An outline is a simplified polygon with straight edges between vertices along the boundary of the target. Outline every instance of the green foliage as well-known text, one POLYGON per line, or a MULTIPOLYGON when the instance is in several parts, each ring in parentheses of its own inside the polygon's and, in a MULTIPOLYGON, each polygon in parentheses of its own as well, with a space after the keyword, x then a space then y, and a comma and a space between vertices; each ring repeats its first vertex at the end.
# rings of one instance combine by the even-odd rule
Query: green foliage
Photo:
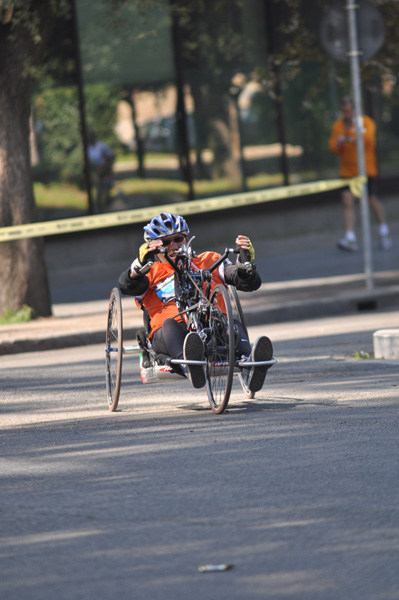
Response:
POLYGON ((266 93, 258 91, 254 94, 251 101, 253 114, 255 115, 256 119, 257 128, 256 132, 259 142, 267 144, 272 143, 276 141, 275 114, 275 110, 272 102, 270 98, 266 93))
POLYGON ((251 41, 245 34, 243 30, 244 3, 239 0, 214 0, 208 3, 201 0, 193 0, 189 2, 185 0, 174 0, 172 4, 172 12, 179 22, 182 50, 182 58, 188 73, 197 78, 199 73, 210 82, 229 85, 231 77, 236 73, 246 71, 251 60, 251 41))
MULTIPOLYGON (((78 96, 76 87, 51 87, 42 91, 35 96, 33 109, 35 125, 38 132, 38 142, 41 159, 40 172, 48 171, 60 181, 82 184, 83 162, 83 148, 79 126, 80 120, 79 113, 78 96)), ((116 120, 117 94, 113 87, 106 84, 98 84, 85 87, 87 121, 88 125, 97 135, 101 139, 116 149, 117 143, 112 130, 116 120)))
POLYGON ((58 174, 58 178, 64 181, 79 181, 82 171, 82 149, 79 130, 79 120, 77 90, 68 86, 67 88, 51 88, 42 92, 36 99, 34 106, 34 112, 35 126, 38 131, 39 145, 42 159, 46 168, 58 174))
MULTIPOLYGON (((307 63, 317 63, 321 66, 319 76, 310 84, 308 92, 310 97, 326 88, 331 77, 331 65, 333 61, 329 58, 322 46, 320 38, 320 23, 322 18, 333 5, 337 4, 337 0, 316 0, 307 3, 299 0, 274 0, 275 38, 274 56, 269 56, 269 65, 261 66, 256 70, 258 80, 262 82, 264 90, 273 97, 274 91, 275 75, 271 66, 271 62, 284 67, 284 78, 286 82, 303 77, 307 63)), ((399 68, 399 46, 397 42, 397 24, 399 17, 399 2, 395 0, 371 0, 371 4, 375 4, 383 18, 385 26, 385 41, 379 52, 369 60, 361 63, 361 79, 365 89, 372 89, 376 81, 380 81, 382 75, 390 74, 396 78, 399 68)), ((349 64, 334 63, 333 79, 338 87, 349 83, 342 80, 348 76, 349 64)))
POLYGON ((354 356, 354 358, 361 360, 368 359, 372 359, 374 358, 374 354, 373 353, 369 353, 362 350, 360 351, 355 351, 354 356))
POLYGON ((0 0, 0 25, 1 29, 0 44, 1 53, 4 64, 11 60, 16 74, 23 81, 35 79, 42 71, 41 63, 46 46, 51 36, 56 20, 64 18, 68 10, 66 0, 24 0, 24 2, 13 0, 0 0), (6 25, 5 29, 2 24, 6 25))
MULTIPOLYGON (((252 126, 250 142, 244 138, 245 143, 270 143, 276 141, 276 76, 281 75, 282 96, 288 143, 301 145, 305 151, 298 161, 300 168, 317 170, 320 176, 336 166, 336 159, 328 152, 327 143, 330 128, 338 109, 340 96, 351 91, 348 65, 341 65, 329 59, 322 47, 319 34, 321 17, 336 0, 314 0, 313 4, 298 0, 271 0, 274 27, 268 32, 263 12, 267 3, 256 0, 215 0, 211 3, 200 0, 104 0, 93 5, 89 0, 81 0, 79 21, 85 76, 110 81, 126 82, 127 73, 131 73, 131 56, 141 56, 139 64, 152 65, 155 59, 149 48, 156 50, 163 77, 170 62, 171 42, 169 37, 172 15, 179 22, 179 37, 186 82, 190 83, 195 104, 197 139, 198 146, 209 147, 214 119, 224 119, 227 123, 226 98, 232 90, 231 79, 238 72, 255 77, 262 86, 262 91, 253 98, 253 110, 257 123, 252 126), (166 54, 159 58, 160 39, 166 54)), ((38 96, 34 117, 44 125, 41 137, 44 167, 62 181, 82 184, 83 158, 79 127, 78 98, 74 88, 52 88, 38 96)), ((397 43, 396 24, 399 17, 399 1, 387 0, 382 3, 376 1, 386 26, 386 41, 378 55, 362 65, 362 81, 368 89, 376 88, 378 97, 381 91, 381 74, 393 74, 394 92, 383 99, 384 105, 373 116, 381 115, 381 122, 377 120, 380 140, 387 143, 393 162, 399 127, 398 93, 396 76, 399 64, 399 47, 397 43)), ((117 91, 108 84, 85 86, 87 120, 90 128, 116 151, 118 146, 112 130, 116 112, 117 91)), ((71 48, 66 45, 56 62, 61 67, 72 60, 71 48)), ((71 23, 67 15, 63 15, 60 27, 71 23)), ((52 50, 62 37, 56 34, 52 50)))
POLYGON ((9 309, 6 309, 0 318, 0 325, 4 325, 18 323, 22 323, 30 321, 34 318, 34 310, 30 307, 24 304, 20 309, 14 312, 9 309))
POLYGON ((339 98, 334 87, 329 86, 329 82, 322 79, 322 68, 318 63, 307 63, 302 65, 302 75, 287 83, 284 97, 285 101, 284 105, 288 134, 288 141, 292 144, 300 144, 304 150, 300 162, 302 168, 307 169, 311 168, 317 170, 322 177, 324 167, 335 167, 335 157, 328 151, 328 141, 332 124, 337 116, 334 109, 339 107, 339 98))
POLYGON ((114 133, 114 127, 116 123, 118 98, 119 89, 112 85, 105 83, 99 83, 85 86, 86 115, 88 127, 94 131, 99 139, 106 142, 115 152, 119 144, 114 133))
POLYGON ((86 84, 104 81, 121 86, 131 86, 138 82, 149 85, 174 79, 173 53, 170 37, 169 1, 145 2, 142 10, 135 0, 122 0, 114 2, 110 0, 79 0, 79 31, 83 73, 86 84))

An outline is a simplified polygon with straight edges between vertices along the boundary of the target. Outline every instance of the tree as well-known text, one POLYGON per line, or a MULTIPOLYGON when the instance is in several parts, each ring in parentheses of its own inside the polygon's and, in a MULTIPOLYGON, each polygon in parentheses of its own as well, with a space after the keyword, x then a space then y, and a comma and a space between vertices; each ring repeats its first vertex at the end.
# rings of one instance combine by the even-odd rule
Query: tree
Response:
MULTIPOLYGON (((303 66, 307 63, 318 63, 322 68, 319 77, 308 88, 308 94, 305 100, 310 100, 321 89, 325 89, 331 76, 331 61, 322 46, 320 38, 320 25, 322 17, 332 6, 340 3, 346 5, 346 0, 316 0, 312 3, 308 3, 303 0, 265 0, 276 3, 277 41, 278 51, 273 59, 284 66, 285 79, 292 80, 303 74, 303 66)), ((368 0, 371 4, 376 6, 381 14, 385 25, 385 38, 384 43, 377 55, 366 61, 361 63, 362 80, 365 87, 372 87, 377 78, 389 74, 396 79, 399 68, 399 46, 397 42, 397 24, 399 17, 399 2, 395 0, 368 0)), ((263 84, 266 91, 272 95, 274 87, 273 72, 269 64, 258 70, 258 78, 263 84)), ((344 81, 346 86, 349 68, 347 64, 336 63, 335 75, 338 86, 344 81)))
MULTIPOLYGON (((33 96, 32 107, 34 121, 40 123, 40 134, 38 138, 41 148, 40 165, 34 169, 34 176, 46 176, 49 172, 54 180, 59 180, 84 186, 82 169, 83 155, 83 149, 78 102, 78 91, 76 85, 48 86, 33 96)), ((113 131, 113 127, 116 120, 118 93, 115 87, 106 83, 89 85, 85 87, 85 95, 86 121, 88 128, 94 131, 99 139, 106 143, 115 150, 118 146, 118 141, 113 131)))
MULTIPOLYGON (((197 159, 200 174, 206 172, 201 161, 201 152, 206 148, 212 148, 214 157, 211 174, 214 179, 222 177, 239 180, 241 175, 238 157, 233 154, 232 129, 235 107, 234 98, 231 92, 232 80, 237 73, 249 72, 251 40, 245 34, 243 27, 245 6, 242 0, 215 0, 208 2, 201 0, 113 0, 110 5, 108 19, 121 29, 124 14, 133 4, 137 13, 137 22, 140 26, 138 38, 157 38, 162 31, 168 30, 172 32, 174 50, 180 53, 184 74, 184 80, 190 87, 195 106, 194 116, 197 140, 197 159), (149 19, 157 8, 165 17, 158 23, 152 23, 149 19)), ((130 30, 126 35, 132 35, 130 30)))
MULTIPOLYGON (((30 161, 29 132, 29 122, 31 111, 31 98, 34 82, 49 38, 57 16, 61 8, 62 0, 26 0, 22 2, 0 0, 0 113, 1 117, 0 136, 0 226, 4 227, 37 221, 34 198, 30 161)), ((44 247, 42 239, 33 238, 24 240, 0 243, 0 314, 6 309, 17 310, 27 303, 37 316, 50 316, 51 306, 46 266, 44 256, 44 247)))
POLYGON ((214 2, 171 0, 171 10, 178 22, 180 35, 180 45, 185 73, 185 77, 190 86, 195 106, 194 116, 197 135, 197 158, 199 171, 203 170, 201 159, 201 151, 207 147, 211 149, 214 157, 211 173, 213 179, 224 177, 237 181, 242 177, 237 155, 233 154, 232 119, 237 119, 234 98, 232 92, 234 75, 249 71, 249 53, 250 44, 243 31, 243 8, 240 0, 214 0, 214 2))
MULTIPOLYGON (((333 157, 328 153, 326 141, 332 121, 338 117, 340 96, 351 93, 350 63, 339 63, 330 58, 323 48, 320 37, 320 27, 322 18, 332 6, 337 4, 346 5, 348 0, 315 0, 311 3, 300 0, 264 0, 266 4, 273 4, 275 13, 276 29, 274 33, 276 41, 275 53, 268 56, 268 62, 256 69, 257 80, 262 84, 263 93, 274 100, 276 85, 276 74, 280 75, 280 88, 284 97, 286 121, 290 142, 299 144, 305 149, 301 160, 305 169, 316 167, 320 171, 333 157), (275 65, 279 66, 278 70, 273 69, 275 65)), ((399 46, 397 42, 397 24, 399 17, 399 2, 395 0, 369 0, 370 4, 374 4, 382 16, 385 26, 385 41, 379 52, 369 60, 361 62, 361 78, 364 96, 364 110, 378 122, 379 140, 385 135, 392 135, 395 129, 398 94, 397 75, 399 68, 399 46), (389 127, 383 126, 389 122, 389 127)))
MULTIPOLYGON (((36 220, 29 152, 29 123, 33 85, 53 29, 58 19, 68 7, 68 0, 0 0, 0 227, 32 222, 36 220)), ((228 171, 234 174, 228 113, 232 106, 230 85, 236 72, 249 73, 256 67, 250 56, 251 35, 245 35, 242 26, 242 11, 252 4, 257 9, 267 1, 217 0, 170 0, 170 4, 179 21, 183 57, 187 80, 192 86, 197 114, 204 117, 197 129, 207 137, 199 140, 200 145, 211 145, 221 160, 216 165, 219 176, 228 171)), ((32 239, 0 244, 0 314, 7 308, 15 310, 28 303, 35 311, 37 316, 50 315, 51 308, 42 240, 32 239)), ((283 66, 283 77, 290 80, 301 75, 302 62, 316 61, 327 66, 329 62, 321 48, 318 35, 321 12, 336 0, 317 0, 310 4, 300 0, 271 0, 277 7, 278 34, 277 45, 279 50, 271 59, 283 66)), ((363 65, 363 81, 368 73, 389 76, 394 83, 399 69, 399 47, 397 40, 396 26, 399 16, 399 3, 395 0, 374 0, 384 16, 387 36, 384 46, 377 56, 363 65)), ((107 5, 113 13, 122 5, 136 6, 142 11, 151 13, 156 5, 169 6, 167 0, 108 0, 107 5)), ((270 64, 258 75, 265 89, 275 93, 276 70, 270 64)), ((308 97, 310 107, 314 90, 309 86, 308 97)), ((314 85, 325 88, 321 75, 314 85)), ((391 98, 397 104, 397 92, 394 88, 391 98)), ((105 49, 101 39, 98 47, 105 49)), ((60 64, 53 64, 56 71, 60 64)), ((94 8, 99 3, 90 3, 94 8)))

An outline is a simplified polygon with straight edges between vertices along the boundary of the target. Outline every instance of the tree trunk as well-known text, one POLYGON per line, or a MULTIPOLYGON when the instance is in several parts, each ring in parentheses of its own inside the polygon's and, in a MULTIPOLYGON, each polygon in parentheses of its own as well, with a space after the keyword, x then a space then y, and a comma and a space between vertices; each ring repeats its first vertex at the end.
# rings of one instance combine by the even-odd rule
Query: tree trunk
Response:
MULTIPOLYGON (((18 95, 13 95, 10 86, 0 84, 0 113, 3 117, 0 133, 0 226, 17 225, 36 221, 36 215, 30 166, 29 135, 30 95, 26 90, 26 85, 18 85, 18 95)), ((31 239, 0 243, 0 314, 6 309, 15 311, 25 304, 33 308, 36 316, 47 316, 51 314, 51 308, 42 239, 31 239)))
MULTIPOLYGON (((14 31, 14 37, 10 36, 12 21, 9 25, 0 24, 0 54, 2 58, 0 70, 0 113, 1 117, 0 138, 0 227, 4 227, 37 221, 30 162, 30 136, 29 123, 32 80, 26 73, 28 56, 32 59, 31 64, 39 61, 39 46, 32 46, 32 41, 25 31, 14 31)), ((0 314, 4 313, 5 309, 16 311, 24 305, 30 306, 34 311, 36 316, 48 316, 52 313, 43 244, 41 239, 34 238, 18 241, 0 242, 0 314)), ((25 5, 25 10, 28 11, 39 5, 45 15, 45 3, 34 3, 25 5)))
POLYGON ((192 92, 194 99, 196 113, 199 112, 203 120, 202 127, 197 114, 196 123, 196 131, 201 131, 200 136, 197 142, 197 152, 200 153, 206 145, 212 150, 214 158, 211 168, 211 175, 212 179, 225 178, 236 181, 240 181, 241 177, 241 171, 239 163, 233 152, 233 147, 230 123, 230 97, 228 91, 219 86, 206 84, 191 87, 192 92), (204 133, 208 134, 206 144, 204 138, 204 133))
POLYGON ((210 179, 210 173, 208 168, 203 159, 203 153, 208 147, 208 134, 207 107, 208 103, 203 97, 206 93, 206 86, 193 80, 190 87, 194 102, 195 108, 193 115, 195 129, 196 147, 196 179, 210 179))
POLYGON ((234 181, 241 181, 241 170, 238 161, 233 152, 233 144, 232 135, 230 127, 230 97, 227 91, 219 90, 217 94, 218 98, 214 97, 211 106, 217 106, 217 109, 210 119, 210 134, 209 145, 211 150, 213 151, 214 159, 212 167, 212 179, 225 178, 234 181))

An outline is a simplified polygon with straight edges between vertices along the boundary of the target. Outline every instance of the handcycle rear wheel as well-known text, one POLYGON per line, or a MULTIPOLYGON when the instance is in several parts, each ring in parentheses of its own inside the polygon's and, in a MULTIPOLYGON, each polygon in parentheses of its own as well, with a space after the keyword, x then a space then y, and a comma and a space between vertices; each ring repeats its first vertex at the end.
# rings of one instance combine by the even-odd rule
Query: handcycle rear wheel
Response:
POLYGON ((229 401, 233 378, 235 362, 235 343, 233 313, 228 293, 225 287, 217 284, 210 295, 209 318, 210 338, 206 345, 206 384, 209 402, 214 413, 219 414, 224 413, 229 401))
POLYGON ((108 404, 109 408, 113 413, 117 408, 119 399, 122 373, 123 345, 123 325, 121 296, 118 288, 113 288, 110 296, 108 310, 106 336, 106 385, 108 404))

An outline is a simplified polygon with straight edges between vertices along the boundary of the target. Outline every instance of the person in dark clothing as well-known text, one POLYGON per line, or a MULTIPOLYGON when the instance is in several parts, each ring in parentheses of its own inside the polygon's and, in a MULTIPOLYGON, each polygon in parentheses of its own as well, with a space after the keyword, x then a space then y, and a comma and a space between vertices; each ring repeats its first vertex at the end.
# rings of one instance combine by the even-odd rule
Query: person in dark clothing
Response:
POLYGON ((97 211, 102 213, 112 200, 110 194, 114 184, 113 175, 114 152, 107 144, 102 141, 98 140, 94 132, 90 131, 88 135, 89 144, 88 149, 88 158, 93 171, 96 194, 97 211))
MULTIPOLYGON (((138 257, 134 259, 130 267, 120 275, 119 286, 122 293, 134 297, 137 305, 145 308, 149 315, 151 331, 149 338, 155 352, 165 354, 174 358, 190 360, 202 360, 204 353, 203 341, 197 333, 193 332, 188 333, 175 299, 174 270, 163 255, 166 248, 172 261, 176 260, 178 249, 188 241, 189 229, 185 219, 181 216, 168 213, 161 213, 144 227, 144 244, 139 248, 138 257)), ((242 291, 249 292, 258 289, 262 283, 256 268, 248 269, 245 263, 253 263, 255 253, 250 239, 243 235, 238 235, 235 241, 240 251, 235 265, 227 259, 212 273, 212 287, 218 284, 231 285, 242 291)), ((269 338, 262 336, 257 339, 252 349, 248 339, 241 326, 240 336, 240 350, 244 360, 265 361, 272 359, 273 349, 269 338)), ((247 373, 247 385, 252 392, 258 391, 263 385, 267 370, 264 365, 245 369, 247 373)), ((191 259, 192 268, 202 269, 211 267, 221 255, 215 252, 206 251, 191 259)), ((188 366, 184 370, 195 388, 205 386, 205 374, 202 366, 188 366)))

